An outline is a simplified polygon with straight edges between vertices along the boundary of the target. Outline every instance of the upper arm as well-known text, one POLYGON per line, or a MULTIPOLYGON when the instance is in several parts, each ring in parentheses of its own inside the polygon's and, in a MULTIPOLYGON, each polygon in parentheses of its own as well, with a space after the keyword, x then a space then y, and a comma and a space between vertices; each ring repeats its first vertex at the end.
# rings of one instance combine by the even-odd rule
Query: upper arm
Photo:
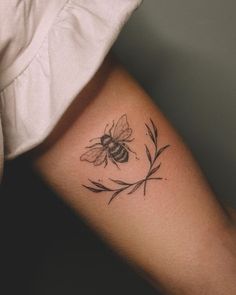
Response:
MULTIPOLYGON (((190 278, 201 271, 204 264, 199 265, 199 257, 207 257, 206 249, 218 243, 229 223, 228 219, 215 197, 188 149, 167 120, 146 94, 118 63, 107 60, 95 77, 78 97, 62 119, 53 133, 34 155, 33 160, 35 167, 56 192, 79 213, 90 226, 119 253, 169 291, 177 286, 181 287, 192 283, 190 278), (109 138, 102 138, 103 134, 108 134, 109 138)), ((215 259, 217 252, 207 259, 215 259)))

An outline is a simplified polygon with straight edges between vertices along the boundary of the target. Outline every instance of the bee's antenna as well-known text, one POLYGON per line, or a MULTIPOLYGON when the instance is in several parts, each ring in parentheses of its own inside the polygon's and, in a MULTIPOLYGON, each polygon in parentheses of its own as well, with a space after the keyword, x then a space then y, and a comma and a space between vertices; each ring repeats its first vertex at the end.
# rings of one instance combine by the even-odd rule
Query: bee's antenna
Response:
POLYGON ((109 130, 109 135, 111 135, 111 130, 113 129, 114 125, 114 119, 111 127, 109 130))
POLYGON ((110 124, 106 124, 104 131, 104 134, 106 134, 106 130, 109 125, 110 124))

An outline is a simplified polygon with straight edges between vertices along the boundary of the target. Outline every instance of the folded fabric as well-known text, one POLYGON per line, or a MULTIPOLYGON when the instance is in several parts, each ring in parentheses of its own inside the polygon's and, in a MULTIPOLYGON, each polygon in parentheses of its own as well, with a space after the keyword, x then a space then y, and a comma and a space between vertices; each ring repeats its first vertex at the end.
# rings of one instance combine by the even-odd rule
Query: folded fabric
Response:
POLYGON ((26 1, 12 0, 5 12, 4 16, 0 15, 0 57, 3 56, 0 62, 0 106, 4 145, 4 155, 6 159, 11 159, 31 149, 41 143, 50 133, 73 100, 95 74, 118 35, 122 27, 132 13, 142 1, 140 0, 66 0, 50 0, 26 1), (7 29, 7 25, 11 23, 13 16, 20 25, 7 29))

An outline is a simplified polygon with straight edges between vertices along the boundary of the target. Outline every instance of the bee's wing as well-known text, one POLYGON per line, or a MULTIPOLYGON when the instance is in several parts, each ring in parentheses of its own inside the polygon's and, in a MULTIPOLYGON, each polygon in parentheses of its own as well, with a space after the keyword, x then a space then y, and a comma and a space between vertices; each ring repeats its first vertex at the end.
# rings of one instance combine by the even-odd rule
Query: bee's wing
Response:
MULTIPOLYGON (((127 119, 127 115, 125 114, 121 116, 116 125, 113 133, 113 138, 115 139, 119 139, 122 133, 127 130, 130 129, 129 126, 127 119)), ((132 133, 132 130, 131 131, 132 133)))
POLYGON ((105 161, 107 154, 106 150, 103 150, 100 154, 96 159, 94 163, 95 166, 99 166, 100 165, 105 161))
POLYGON ((100 164, 96 164, 94 163, 99 163, 99 160, 104 157, 104 153, 106 156, 106 151, 104 151, 103 147, 95 147, 97 148, 92 148, 83 154, 81 155, 80 160, 83 161, 87 161, 95 164, 96 165, 100 165, 102 162, 100 164))
POLYGON ((131 136, 132 132, 132 130, 133 129, 129 128, 125 130, 116 138, 116 140, 121 141, 123 141, 127 139, 131 136))

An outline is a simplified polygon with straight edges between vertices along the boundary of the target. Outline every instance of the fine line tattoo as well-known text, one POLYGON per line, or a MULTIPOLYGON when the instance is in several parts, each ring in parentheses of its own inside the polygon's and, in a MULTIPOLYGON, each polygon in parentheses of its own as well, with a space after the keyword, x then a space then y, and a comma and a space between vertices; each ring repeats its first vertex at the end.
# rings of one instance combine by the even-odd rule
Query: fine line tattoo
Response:
POLYGON ((154 146, 154 150, 153 155, 147 145, 145 143, 145 150, 146 154, 149 164, 149 168, 147 172, 145 177, 137 181, 131 182, 124 181, 122 180, 109 178, 110 181, 116 184, 116 187, 112 188, 113 187, 106 186, 98 182, 89 179, 91 185, 82 185, 87 189, 95 193, 110 192, 111 196, 109 200, 108 205, 121 193, 125 192, 129 195, 133 193, 137 190, 143 185, 143 194, 146 195, 146 189, 148 181, 157 180, 162 180, 162 177, 154 177, 154 174, 159 170, 161 166, 161 162, 157 164, 157 161, 162 153, 171 145, 166 145, 158 149, 158 133, 157 128, 150 118, 150 124, 145 124, 147 131, 147 133, 151 141, 154 146))
POLYGON ((100 140, 92 145, 85 147, 89 149, 88 151, 81 155, 80 160, 83 161, 87 161, 94 164, 94 166, 98 166, 105 163, 104 167, 106 167, 108 163, 108 159, 115 165, 119 168, 118 163, 123 163, 128 162, 129 158, 129 152, 136 154, 129 146, 127 143, 132 142, 134 138, 130 139, 133 131, 129 126, 126 113, 119 118, 115 126, 114 121, 111 127, 107 132, 106 130, 109 125, 107 124, 105 128, 104 133, 101 137, 91 139, 90 142, 94 140, 100 140))

